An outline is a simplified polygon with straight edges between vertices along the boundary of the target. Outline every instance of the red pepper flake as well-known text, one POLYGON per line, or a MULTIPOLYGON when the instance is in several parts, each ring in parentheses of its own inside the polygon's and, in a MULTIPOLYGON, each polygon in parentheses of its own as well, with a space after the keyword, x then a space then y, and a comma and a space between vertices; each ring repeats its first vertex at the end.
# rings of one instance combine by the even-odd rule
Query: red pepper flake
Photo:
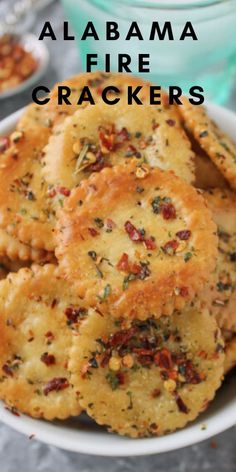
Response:
POLYGON ((178 241, 176 240, 169 240, 162 248, 163 252, 166 254, 171 255, 175 254, 176 251, 179 245, 178 241))
POLYGON ((110 338, 108 342, 108 345, 113 348, 124 345, 126 343, 135 335, 137 331, 137 327, 132 327, 126 330, 120 331, 119 331, 113 334, 110 338))
POLYGON ((129 258, 128 254, 124 253, 123 253, 120 259, 117 264, 117 269, 122 271, 127 272, 129 271, 129 258))
POLYGON ((10 145, 10 141, 9 137, 0 137, 0 152, 5 152, 8 148, 10 145))
POLYGON ((142 279, 150 275, 150 271, 148 269, 147 264, 143 263, 140 264, 136 262, 129 262, 129 258, 128 254, 124 253, 123 253, 120 259, 117 264, 117 269, 134 275, 138 275, 142 279))
POLYGON ((69 387, 69 383, 67 379, 62 377, 57 377, 59 378, 54 378, 47 383, 43 390, 45 396, 47 396, 50 392, 55 391, 57 392, 67 388, 69 387))
POLYGON ((163 348, 161 351, 157 352, 157 353, 154 358, 154 362, 161 368, 163 368, 167 370, 172 370, 174 365, 173 362, 172 358, 171 353, 167 348, 163 348))
POLYGON ((52 309, 56 307, 54 306, 56 306, 58 302, 57 299, 53 299, 52 304, 51 302, 51 307, 52 309))
POLYGON ((160 396, 161 394, 161 390, 159 388, 155 388, 152 392, 152 398, 156 398, 160 396))
POLYGON ((172 127, 175 126, 175 120, 171 119, 167 119, 166 122, 168 125, 172 127))
POLYGON ((201 377, 197 371, 195 370, 193 365, 191 361, 187 360, 184 366, 184 375, 186 379, 187 383, 192 384, 197 384, 201 383, 203 379, 201 377))
POLYGON ((130 157, 134 156, 138 158, 142 157, 141 156, 140 152, 137 149, 134 145, 130 144, 129 146, 128 144, 127 150, 125 155, 126 157, 130 157))
POLYGON ((91 227, 89 227, 88 230, 90 234, 92 237, 97 237, 95 236, 99 235, 99 233, 95 228, 91 227))
POLYGON ((55 189, 51 189, 50 191, 49 189, 48 196, 50 198, 54 198, 56 195, 56 190, 55 189))
POLYGON ((105 167, 109 167, 110 165, 105 159, 101 151, 99 150, 96 155, 96 161, 93 163, 87 166, 84 170, 86 172, 99 172, 105 167))
POLYGON ((99 127, 99 136, 100 144, 102 148, 108 151, 112 151, 114 150, 115 140, 115 134, 114 125, 112 125, 108 128, 99 127))
POLYGON ((148 250, 154 250, 158 247, 157 246, 155 242, 155 239, 152 237, 145 239, 144 242, 145 245, 148 250))
POLYGON ((46 351, 43 355, 42 353, 40 360, 47 366, 54 365, 56 361, 55 356, 51 354, 48 354, 46 351))
POLYGON ((176 391, 174 395, 176 403, 180 412, 187 414, 189 413, 189 409, 183 401, 182 399, 176 391))
POLYGON ((78 318, 83 317, 87 314, 87 310, 86 309, 82 307, 78 308, 75 308, 72 306, 68 307, 67 307, 64 312, 66 316, 70 322, 74 323, 78 322, 78 318))
POLYGON ((207 359, 208 356, 206 351, 203 350, 199 352, 198 355, 199 357, 203 359, 207 359))
POLYGON ((139 142, 139 148, 143 150, 144 149, 146 149, 148 144, 143 140, 139 142))
POLYGON ((15 151, 11 154, 11 158, 15 160, 16 162, 18 159, 18 152, 15 151))
POLYGON ((181 240, 187 240, 189 239, 191 235, 191 231, 189 230, 180 230, 182 231, 178 231, 176 234, 177 237, 181 240))
POLYGON ((142 271, 142 266, 139 264, 135 262, 131 264, 130 267, 130 271, 131 273, 136 275, 140 275, 142 271))
POLYGON ((162 215, 165 220, 175 219, 176 217, 176 210, 173 204, 171 203, 161 203, 160 210, 160 211, 162 215))
POLYGON ((151 429, 154 430, 158 430, 158 425, 155 423, 151 423, 150 426, 151 429))
POLYGON ((126 127, 123 127, 117 134, 117 142, 121 144, 129 140, 130 138, 129 132, 128 131, 126 127))
POLYGON ((160 125, 161 124, 158 124, 154 119, 152 122, 152 128, 153 130, 157 129, 160 125))
POLYGON ((7 375, 11 377, 13 377, 13 373, 11 368, 8 364, 4 364, 2 367, 3 372, 7 375))
POLYGON ((183 353, 177 353, 179 354, 175 355, 175 361, 176 365, 180 365, 185 363, 186 359, 186 355, 183 353))
POLYGON ((5 406, 5 409, 11 413, 15 416, 20 417, 20 414, 15 407, 9 407, 5 406))
POLYGON ((96 88, 96 93, 101 96, 103 91, 103 88, 99 86, 99 87, 96 88))
POLYGON ((62 186, 63 187, 59 187, 58 190, 59 193, 67 197, 69 197, 71 192, 70 189, 67 188, 62 186))
POLYGON ((188 287, 184 287, 184 286, 180 288, 180 296, 185 297, 186 297, 190 294, 189 293, 188 287))
POLYGON ((165 370, 161 370, 160 375, 161 379, 164 381, 169 379, 168 371, 165 370))
POLYGON ((51 331, 47 331, 49 332, 45 333, 45 337, 51 340, 54 340, 54 336, 52 332, 51 331))
POLYGON ((138 348, 133 348, 133 352, 134 352, 141 355, 142 356, 153 356, 153 351, 152 349, 138 348))
POLYGON ((144 241, 144 237, 141 231, 136 228, 130 221, 126 221, 125 225, 124 226, 127 233, 132 241, 136 242, 140 242, 144 241))
POLYGON ((124 385, 125 383, 125 374, 123 372, 120 372, 116 373, 116 376, 118 380, 119 384, 120 385, 124 385))
POLYGON ((114 221, 108 218, 109 219, 107 219, 105 224, 107 232, 108 231, 112 231, 115 227, 116 229, 116 225, 114 221))
POLYGON ((108 364, 111 357, 111 350, 107 350, 103 356, 101 361, 100 364, 102 368, 106 367, 108 364))
POLYGON ((90 363, 88 362, 86 362, 82 367, 80 372, 81 374, 81 378, 84 378, 82 379, 86 378, 86 375, 90 367, 90 363))
POLYGON ((144 236, 144 232, 143 232, 135 227, 130 221, 126 221, 125 225, 124 226, 127 233, 132 241, 137 242, 144 242, 145 245, 148 250, 153 250, 157 248, 154 237, 146 238, 144 236))
POLYGON ((176 380, 178 378, 178 374, 174 369, 173 371, 169 371, 168 374, 169 379, 176 380))
POLYGON ((141 364, 143 366, 150 366, 153 362, 153 357, 149 356, 144 356, 140 355, 139 357, 138 355, 138 360, 139 364, 141 364))

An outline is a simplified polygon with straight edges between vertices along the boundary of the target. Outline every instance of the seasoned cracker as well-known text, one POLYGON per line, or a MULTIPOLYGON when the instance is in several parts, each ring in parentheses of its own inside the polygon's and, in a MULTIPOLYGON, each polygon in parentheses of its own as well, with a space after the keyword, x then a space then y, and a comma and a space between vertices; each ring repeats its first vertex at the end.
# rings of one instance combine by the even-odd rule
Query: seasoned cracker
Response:
POLYGON ((82 301, 76 297, 72 288, 61 278, 58 268, 53 265, 47 265, 43 267, 38 266, 22 269, 17 274, 9 274, 6 280, 1 281, 0 286, 0 380, 0 398, 5 401, 8 406, 35 417, 51 420, 55 418, 64 419, 72 415, 77 415, 81 412, 76 391, 71 381, 71 376, 67 366, 73 336, 77 335, 80 320, 87 314, 82 301))
POLYGON ((193 188, 170 172, 150 168, 146 165, 136 166, 134 162, 129 165, 103 169, 99 174, 93 174, 76 189, 72 192, 60 214, 57 230, 58 245, 56 253, 62 268, 69 280, 77 281, 78 294, 85 295, 103 311, 109 308, 117 317, 122 315, 142 317, 144 313, 170 314, 174 307, 182 307, 203 285, 215 267, 217 248, 216 227, 202 197, 193 188))
POLYGON ((51 191, 44 179, 41 163, 42 151, 48 141, 50 134, 55 126, 63 121, 67 115, 72 115, 79 107, 77 103, 79 89, 87 85, 92 89, 97 99, 101 100, 101 85, 121 85, 121 95, 123 84, 126 91, 128 84, 144 84, 143 95, 149 90, 148 83, 140 79, 132 78, 127 74, 115 75, 97 72, 90 74, 81 74, 60 85, 70 86, 72 90, 72 105, 57 105, 57 85, 51 94, 49 104, 41 107, 35 104, 29 106, 23 114, 17 126, 17 131, 13 133, 10 147, 1 158, 0 177, 2 183, 0 191, 0 228, 7 229, 7 232, 23 242, 30 245, 35 249, 54 250, 55 246, 54 236, 55 212, 59 204, 63 204, 63 200, 68 196, 62 184, 56 189, 58 195, 55 202, 51 191))
POLYGON ((105 167, 124 163, 132 158, 148 163, 154 167, 159 167, 163 169, 172 170, 179 176, 190 183, 194 180, 194 155, 191 149, 191 145, 184 131, 170 111, 160 107, 147 105, 139 106, 134 104, 131 106, 122 101, 116 105, 112 106, 101 103, 78 110, 74 115, 66 119, 50 138, 49 143, 45 148, 44 167, 45 178, 50 185, 56 196, 61 185, 70 190, 82 180, 86 178, 93 172, 97 172, 105 167))
POLYGON ((221 130, 218 126, 208 115, 206 109, 202 106, 192 106, 187 99, 183 98, 184 106, 179 107, 186 127, 194 137, 201 147, 207 154, 229 183, 232 189, 236 190, 236 145, 226 133, 221 130))
POLYGON ((218 229, 219 242, 218 251, 218 256, 214 283, 210 285, 209 299, 211 304, 211 311, 216 317, 220 327, 227 330, 236 331, 236 196, 232 191, 225 189, 212 189, 204 194, 218 229))
POLYGON ((159 319, 149 318, 145 321, 131 320, 114 320, 109 314, 104 317, 95 312, 82 323, 79 338, 74 338, 70 358, 69 367, 72 373, 72 382, 80 393, 80 404, 98 424, 109 426, 109 430, 133 437, 159 436, 183 427, 205 409, 214 396, 216 390, 220 385, 223 372, 224 353, 223 342, 215 322, 206 309, 202 312, 193 309, 181 313, 176 312, 170 317, 163 316, 159 319))
POLYGON ((1 183, 0 190, 0 227, 23 243, 27 244, 36 249, 43 249, 49 251, 54 249, 53 233, 55 220, 55 215, 48 197, 48 191, 47 186, 41 173, 41 153, 44 142, 44 136, 36 131, 26 134, 22 131, 13 132, 10 138, 10 146, 1 157, 0 176, 1 183))

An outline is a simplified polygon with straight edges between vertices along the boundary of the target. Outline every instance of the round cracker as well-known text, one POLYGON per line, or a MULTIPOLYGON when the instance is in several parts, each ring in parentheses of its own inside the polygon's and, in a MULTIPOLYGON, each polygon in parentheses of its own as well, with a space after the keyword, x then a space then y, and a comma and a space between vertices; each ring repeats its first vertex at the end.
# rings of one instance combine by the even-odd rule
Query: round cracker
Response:
POLYGON ((175 307, 181 307, 194 296, 208 278, 215 265, 217 249, 216 227, 202 197, 195 189, 177 177, 173 173, 143 166, 137 167, 132 161, 129 165, 103 169, 99 174, 93 174, 76 189, 72 192, 60 214, 57 230, 58 246, 56 252, 60 264, 68 279, 77 281, 78 292, 83 296, 87 294, 89 300, 98 306, 100 310, 105 310, 109 307, 114 315, 121 316, 124 312, 128 316, 142 317, 153 312, 158 314, 171 313, 175 307))
POLYGON ((8 406, 35 417, 51 420, 55 418, 64 419, 71 415, 78 415, 81 410, 79 406, 76 391, 71 381, 71 376, 67 366, 73 335, 77 336, 80 317, 85 316, 86 312, 83 308, 82 301, 75 297, 73 290, 61 277, 58 268, 53 265, 47 265, 43 267, 37 266, 21 269, 17 274, 9 274, 7 278, 0 283, 0 303, 1 307, 0 320, 0 372, 0 398, 4 400, 8 406))
MULTIPOLYGON (((0 227, 6 228, 8 233, 13 235, 23 242, 37 249, 54 250, 55 246, 53 231, 55 220, 55 203, 50 190, 44 180, 41 164, 42 150, 47 143, 53 128, 64 120, 67 115, 71 115, 80 107, 77 105, 79 90, 88 85, 97 100, 101 100, 101 86, 113 85, 120 86, 121 94, 127 94, 127 85, 143 85, 141 96, 145 97, 149 90, 149 83, 138 78, 133 78, 126 74, 105 74, 98 72, 89 74, 81 74, 65 82, 56 85, 50 96, 50 101, 46 106, 31 105, 26 109, 17 126, 17 133, 13 133, 14 139, 1 162, 0 173, 0 178, 3 183, 0 190, 0 227), (57 99, 58 85, 71 87, 71 105, 57 105, 57 99)), ((63 204, 63 200, 67 196, 64 187, 60 187, 56 203, 63 204)))
POLYGON ((208 115, 206 109, 202 106, 194 106, 190 104, 187 98, 183 98, 183 106, 179 107, 186 127, 194 137, 201 147, 207 154, 229 183, 232 189, 236 190, 236 145, 226 133, 221 130, 218 126, 208 115))
POLYGON ((56 190, 62 185, 69 189, 79 184, 82 179, 86 178, 93 172, 99 171, 104 167, 122 164, 131 158, 146 162, 153 166, 168 170, 172 170, 179 176, 190 183, 194 180, 194 167, 193 163, 194 155, 191 149, 191 145, 184 131, 177 121, 173 119, 172 113, 161 107, 146 105, 140 106, 134 104, 130 106, 122 101, 115 105, 111 106, 101 103, 78 110, 72 117, 67 118, 51 137, 45 149, 44 166, 44 172, 47 182, 56 190))
POLYGON ((194 309, 180 313, 176 311, 172 317, 150 318, 145 321, 131 320, 114 320, 109 314, 104 317, 95 312, 82 323, 80 331, 80 338, 74 338, 69 365, 72 373, 72 381, 80 393, 80 404, 98 424, 109 426, 109 430, 133 437, 143 437, 164 434, 183 427, 205 409, 214 396, 216 389, 220 386, 223 370, 224 355, 223 342, 215 322, 206 309, 202 312, 194 309))
POLYGON ((236 242, 236 195, 228 189, 213 189, 203 194, 212 213, 213 218, 217 226, 219 241, 217 263, 214 283, 210 284, 210 292, 208 288, 207 290, 211 306, 211 311, 216 317, 220 327, 232 331, 236 331, 236 242))
POLYGON ((55 215, 50 203, 50 198, 47 198, 47 186, 41 173, 41 153, 44 142, 44 136, 36 131, 29 133, 22 131, 13 132, 10 138, 10 146, 1 157, 0 177, 1 181, 0 194, 0 227, 7 230, 7 232, 23 242, 37 249, 42 249, 50 251, 54 250, 53 233, 55 215))

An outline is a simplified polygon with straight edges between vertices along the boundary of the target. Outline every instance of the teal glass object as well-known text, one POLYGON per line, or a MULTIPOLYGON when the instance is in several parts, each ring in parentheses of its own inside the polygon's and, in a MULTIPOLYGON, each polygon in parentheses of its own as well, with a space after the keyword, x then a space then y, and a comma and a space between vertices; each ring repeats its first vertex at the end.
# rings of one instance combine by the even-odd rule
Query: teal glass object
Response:
POLYGON ((132 58, 131 69, 134 74, 138 76, 137 53, 150 54, 150 73, 140 74, 145 78, 164 87, 171 85, 179 85, 186 94, 192 85, 199 85, 203 87, 207 99, 219 103, 225 103, 229 98, 232 89, 236 82, 236 0, 146 0, 62 0, 66 14, 71 27, 74 31, 80 52, 82 67, 86 71, 86 54, 91 53, 98 54, 98 64, 94 69, 104 70, 104 58, 106 53, 111 55, 111 70, 117 71, 117 59, 118 53, 130 54, 132 58), (158 21, 161 28, 166 20, 171 22, 174 37, 174 41, 156 39, 152 41, 148 40, 150 33, 152 21, 158 21), (119 25, 120 39, 115 41, 105 41, 105 34, 106 30, 105 21, 116 21, 119 25), (137 22, 145 40, 140 41, 136 38, 129 41, 124 40, 132 21, 137 22), (88 21, 93 21, 100 40, 96 42, 93 37, 81 42, 81 37, 88 21), (179 40, 184 26, 187 21, 191 21, 199 41, 188 38, 183 41, 179 40))

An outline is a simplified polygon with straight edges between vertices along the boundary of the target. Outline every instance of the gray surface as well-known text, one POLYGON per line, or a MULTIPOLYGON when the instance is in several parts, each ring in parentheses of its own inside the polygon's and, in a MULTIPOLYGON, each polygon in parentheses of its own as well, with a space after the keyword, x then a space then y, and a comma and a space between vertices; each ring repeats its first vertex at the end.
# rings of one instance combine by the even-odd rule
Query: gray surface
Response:
POLYGON ((132 458, 111 458, 104 458, 65 452, 56 448, 41 444, 35 440, 30 440, 26 437, 15 432, 4 426, 0 425, 0 468, 1 472, 52 472, 56 471, 61 472, 153 472, 234 472, 236 471, 235 430, 232 429, 214 439, 217 445, 216 449, 211 446, 212 441, 205 441, 204 443, 169 453, 146 457, 132 458))
MULTIPOLYGON (((235 428, 202 443, 188 448, 166 454, 140 458, 118 459, 102 458, 66 452, 40 443, 36 439, 30 440, 0 423, 0 472, 14 472, 18 471, 30 472, 34 471, 41 472, 61 471, 70 472, 76 471, 81 472, 103 472, 107 470, 111 472, 147 472, 151 471, 166 472, 198 472, 202 471, 227 472, 236 472, 235 428)), ((77 52, 73 43, 70 43, 70 48, 62 41, 48 42, 52 59, 50 68, 41 83, 50 86, 59 80, 67 77, 80 70, 77 52)), ((44 19, 52 21, 53 25, 57 25, 58 32, 64 17, 59 4, 53 4, 42 12, 37 14, 37 25, 34 31, 39 32, 44 19)), ((17 110, 31 101, 31 93, 29 91, 10 99, 0 102, 0 119, 17 110)), ((236 110, 236 93, 233 93, 229 107, 236 110)))

